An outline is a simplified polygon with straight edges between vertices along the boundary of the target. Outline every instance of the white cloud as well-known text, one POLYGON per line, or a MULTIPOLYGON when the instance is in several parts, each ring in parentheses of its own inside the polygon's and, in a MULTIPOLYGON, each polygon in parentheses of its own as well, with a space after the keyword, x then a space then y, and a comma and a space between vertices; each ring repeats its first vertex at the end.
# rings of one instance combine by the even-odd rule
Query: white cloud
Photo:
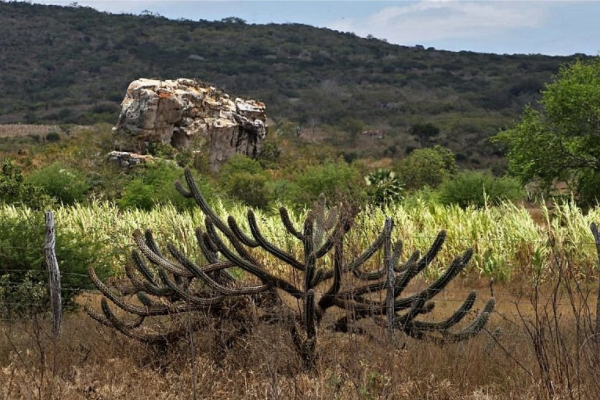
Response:
POLYGON ((411 44, 441 40, 463 38, 475 38, 496 35, 518 28, 538 28, 546 21, 547 13, 542 3, 534 2, 485 2, 481 1, 473 2, 461 2, 449 0, 423 0, 416 3, 386 7, 377 12, 362 18, 352 18, 335 21, 327 24, 328 28, 349 32, 353 32, 360 36, 372 35, 378 38, 384 38, 393 43, 404 44, 411 44))

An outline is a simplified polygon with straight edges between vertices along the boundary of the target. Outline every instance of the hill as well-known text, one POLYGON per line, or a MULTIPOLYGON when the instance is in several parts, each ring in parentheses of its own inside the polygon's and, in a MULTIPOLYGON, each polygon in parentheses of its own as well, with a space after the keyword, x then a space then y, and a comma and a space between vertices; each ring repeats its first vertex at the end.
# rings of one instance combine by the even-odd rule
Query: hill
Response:
POLYGON ((274 131, 280 134, 324 141, 334 146, 348 158, 370 156, 400 157, 419 147, 434 144, 445 145, 457 153, 459 161, 472 165, 486 165, 501 154, 484 140, 516 119, 526 103, 536 99, 543 86, 562 65, 577 58, 536 55, 504 55, 441 51, 432 48, 397 46, 372 38, 360 38, 352 34, 297 24, 253 25, 237 18, 214 21, 171 20, 155 15, 117 15, 99 12, 87 7, 65 7, 0 1, 0 123, 91 124, 101 121, 115 123, 128 82, 140 77, 171 78, 188 77, 209 81, 230 94, 265 101, 274 131))

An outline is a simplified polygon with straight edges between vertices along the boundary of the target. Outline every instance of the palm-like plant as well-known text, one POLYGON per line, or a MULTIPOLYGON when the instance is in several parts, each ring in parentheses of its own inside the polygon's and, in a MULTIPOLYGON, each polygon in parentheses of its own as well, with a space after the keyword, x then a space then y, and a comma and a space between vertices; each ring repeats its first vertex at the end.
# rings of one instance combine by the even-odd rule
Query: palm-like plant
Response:
POLYGON ((402 201, 404 197, 404 187, 400 180, 394 172, 385 168, 379 168, 364 178, 368 187, 368 192, 375 205, 382 206, 388 205, 402 201))

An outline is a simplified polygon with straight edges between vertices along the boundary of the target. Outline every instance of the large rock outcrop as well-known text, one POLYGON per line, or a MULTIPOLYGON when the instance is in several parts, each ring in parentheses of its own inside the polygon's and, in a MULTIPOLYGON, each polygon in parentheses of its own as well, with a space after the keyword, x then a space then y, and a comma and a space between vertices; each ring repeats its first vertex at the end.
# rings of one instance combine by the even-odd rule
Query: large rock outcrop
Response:
POLYGON ((206 151, 209 155, 211 168, 216 171, 232 154, 239 153, 251 156, 259 151, 261 142, 267 135, 265 105, 261 102, 237 98, 233 100, 226 94, 213 87, 191 79, 164 80, 146 79, 139 79, 130 84, 123 102, 119 120, 114 130, 117 137, 115 144, 115 150, 143 154, 147 154, 155 144, 170 145, 177 149, 186 149, 206 151))

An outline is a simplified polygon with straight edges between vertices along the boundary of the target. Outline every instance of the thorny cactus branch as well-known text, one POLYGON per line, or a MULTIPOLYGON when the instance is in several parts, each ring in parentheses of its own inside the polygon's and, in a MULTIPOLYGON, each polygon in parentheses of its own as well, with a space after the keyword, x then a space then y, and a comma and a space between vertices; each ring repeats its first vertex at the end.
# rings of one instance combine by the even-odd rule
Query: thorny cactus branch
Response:
MULTIPOLYGON (((307 367, 313 367, 317 358, 316 348, 320 324, 327 319, 330 323, 327 328, 339 332, 361 332, 355 323, 370 318, 377 324, 406 334, 417 339, 429 340, 439 344, 466 340, 476 335, 487 323, 495 305, 494 299, 488 301, 480 314, 462 329, 450 331, 470 313, 476 299, 475 292, 470 293, 464 303, 449 317, 439 322, 419 321, 419 317, 434 310, 435 304, 432 299, 465 268, 474 251, 468 249, 454 260, 439 278, 420 291, 409 293, 410 283, 435 260, 446 239, 446 232, 442 230, 422 257, 417 250, 402 261, 403 242, 392 240, 394 225, 388 217, 377 237, 358 254, 350 253, 347 233, 352 229, 356 212, 345 203, 328 209, 324 197, 320 197, 314 209, 307 214, 301 229, 297 228, 284 207, 279 210, 281 221, 288 235, 296 239, 301 250, 299 257, 277 246, 274 241, 265 236, 254 212, 247 212, 249 233, 244 232, 233 217, 223 219, 214 212, 198 188, 190 171, 185 170, 187 189, 179 182, 175 185, 183 196, 193 198, 205 215, 204 226, 195 229, 195 237, 205 262, 201 263, 191 260, 173 244, 167 244, 168 254, 162 253, 151 232, 135 231, 133 236, 138 249, 132 252, 132 262, 124 267, 131 286, 118 295, 103 283, 90 267, 90 278, 104 296, 101 304, 102 314, 88 307, 90 317, 137 340, 165 345, 189 334, 177 319, 178 314, 191 312, 200 317, 193 325, 193 330, 212 325, 220 330, 225 323, 232 324, 239 336, 250 332, 256 323, 279 324, 289 329, 295 348, 307 367), (173 324, 164 331, 153 330, 144 323, 149 318, 163 318, 165 325, 173 324), (118 308, 135 316, 128 322, 119 318, 109 306, 109 300, 118 308), (286 299, 292 297, 302 307, 294 308, 286 299), (384 253, 378 262, 373 256, 384 253), (136 294, 137 299, 126 296, 130 293, 136 294)), ((224 334, 221 343, 229 349, 236 335, 224 334)))

